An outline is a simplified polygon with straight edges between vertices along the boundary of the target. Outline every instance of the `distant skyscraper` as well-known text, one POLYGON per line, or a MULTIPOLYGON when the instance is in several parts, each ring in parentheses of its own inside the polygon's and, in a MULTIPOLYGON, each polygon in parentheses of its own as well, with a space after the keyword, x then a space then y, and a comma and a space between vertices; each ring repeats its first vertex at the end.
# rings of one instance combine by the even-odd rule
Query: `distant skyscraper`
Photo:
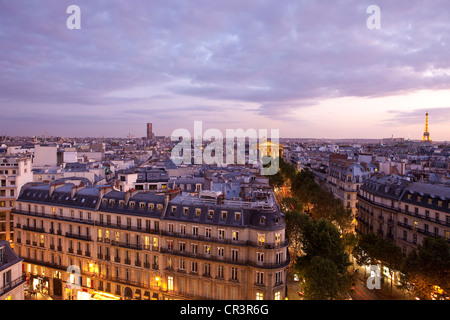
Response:
POLYGON ((147 123, 147 138, 148 140, 152 139, 152 123, 147 123))
POLYGON ((431 142, 429 130, 428 125, 428 112, 426 113, 425 130, 423 134, 422 142, 428 141, 426 142, 431 142))

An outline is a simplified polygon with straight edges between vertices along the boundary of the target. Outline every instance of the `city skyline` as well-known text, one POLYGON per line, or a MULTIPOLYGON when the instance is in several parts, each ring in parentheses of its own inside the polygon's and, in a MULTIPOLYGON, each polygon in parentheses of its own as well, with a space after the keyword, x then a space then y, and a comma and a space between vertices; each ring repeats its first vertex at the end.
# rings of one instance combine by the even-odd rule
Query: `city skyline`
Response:
POLYGON ((132 6, 117 2, 111 4, 79 2, 81 17, 81 30, 67 29, 67 8, 74 3, 66 1, 27 2, 26 6, 18 2, 0 1, 0 41, 1 45, 0 104, 0 135, 18 136, 115 137, 146 137, 146 123, 151 121, 155 135, 168 136, 177 128, 192 129, 194 121, 203 121, 205 128, 232 129, 279 129, 281 138, 380 139, 393 136, 420 141, 424 132, 425 112, 429 112, 429 131, 433 141, 448 141, 450 122, 450 63, 448 56, 450 5, 441 1, 397 3, 386 1, 365 2, 339 1, 332 4, 305 3, 290 1, 281 5, 274 1, 220 2, 200 1, 195 4, 182 1, 167 1, 163 3, 134 2, 132 6), (373 4, 380 6, 381 28, 372 30, 367 27, 368 7, 373 4))

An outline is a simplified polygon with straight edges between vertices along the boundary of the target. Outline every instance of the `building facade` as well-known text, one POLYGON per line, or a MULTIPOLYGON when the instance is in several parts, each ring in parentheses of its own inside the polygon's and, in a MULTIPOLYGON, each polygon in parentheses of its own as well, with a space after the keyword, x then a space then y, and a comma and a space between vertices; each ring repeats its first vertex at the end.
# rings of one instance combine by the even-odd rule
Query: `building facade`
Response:
POLYGON ((31 163, 31 158, 20 156, 4 156, 0 158, 0 240, 4 240, 9 241, 13 239, 13 230, 12 225, 13 221, 11 213, 16 199, 23 185, 28 182, 32 181, 33 177, 31 163))
POLYGON ((404 256, 408 255, 412 250, 416 250, 418 245, 422 244, 424 238, 428 236, 445 238, 450 243, 450 188, 446 186, 419 182, 411 182, 401 177, 389 175, 372 176, 365 181, 358 195, 357 231, 363 234, 371 232, 390 239, 401 248, 404 256))
POLYGON ((255 201, 227 201, 217 193, 194 196, 129 192, 118 192, 109 187, 87 188, 71 184, 53 185, 38 184, 25 187, 17 202, 14 217, 16 251, 24 260, 24 271, 28 277, 40 280, 32 282, 49 289, 49 294, 59 296, 64 299, 271 299, 285 299, 286 268, 290 261, 284 221, 272 193, 255 194, 255 201))
POLYGON ((10 245, 9 241, 0 241, 0 300, 24 300, 24 289, 25 281, 22 276, 22 260, 13 250, 10 245))

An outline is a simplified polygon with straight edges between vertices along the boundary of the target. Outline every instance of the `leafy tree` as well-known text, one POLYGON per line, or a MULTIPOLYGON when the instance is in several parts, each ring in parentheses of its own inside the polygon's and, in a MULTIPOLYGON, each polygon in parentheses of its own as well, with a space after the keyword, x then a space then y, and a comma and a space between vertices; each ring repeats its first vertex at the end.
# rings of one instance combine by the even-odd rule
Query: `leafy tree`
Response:
POLYGON ((283 212, 287 212, 291 211, 300 212, 303 210, 303 206, 299 199, 295 196, 291 196, 293 197, 286 197, 281 201, 280 206, 283 212))
POLYGON ((422 299, 431 299, 431 294, 434 290, 434 286, 438 286, 448 294, 450 291, 450 246, 443 237, 428 237, 424 239, 423 243, 417 250, 410 253, 407 258, 403 269, 405 276, 404 280, 414 285, 414 288, 418 296, 422 299))
POLYGON ((345 251, 340 232, 334 224, 325 219, 317 220, 312 219, 306 216, 302 218, 298 217, 300 233, 300 239, 303 254, 296 259, 296 269, 305 278, 305 299, 343 299, 352 287, 353 275, 347 272, 347 268, 350 264, 348 255, 345 251))

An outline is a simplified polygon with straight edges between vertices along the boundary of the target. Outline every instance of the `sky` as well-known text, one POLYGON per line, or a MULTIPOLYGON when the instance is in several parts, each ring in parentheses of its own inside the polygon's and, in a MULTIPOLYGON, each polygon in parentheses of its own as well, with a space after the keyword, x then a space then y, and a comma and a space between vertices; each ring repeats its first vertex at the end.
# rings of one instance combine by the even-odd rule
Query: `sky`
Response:
POLYGON ((155 135, 170 135, 175 129, 184 128, 193 132, 194 121, 202 121, 204 129, 253 129, 279 130, 280 137, 303 138, 380 138, 395 137, 421 139, 424 131, 425 114, 428 110, 431 139, 437 141, 450 141, 450 1, 348 0, 337 1, 291 0, 185 0, 136 0, 130 1, 104 0, 0 0, 0 135, 20 136, 121 137, 146 135, 146 122, 152 122, 155 135), (80 7, 80 29, 68 29, 67 22, 75 21, 72 11, 66 12, 70 4, 80 7), (366 23, 377 17, 381 28, 371 30, 366 23), (380 7, 379 17, 367 11, 372 4, 380 7))

